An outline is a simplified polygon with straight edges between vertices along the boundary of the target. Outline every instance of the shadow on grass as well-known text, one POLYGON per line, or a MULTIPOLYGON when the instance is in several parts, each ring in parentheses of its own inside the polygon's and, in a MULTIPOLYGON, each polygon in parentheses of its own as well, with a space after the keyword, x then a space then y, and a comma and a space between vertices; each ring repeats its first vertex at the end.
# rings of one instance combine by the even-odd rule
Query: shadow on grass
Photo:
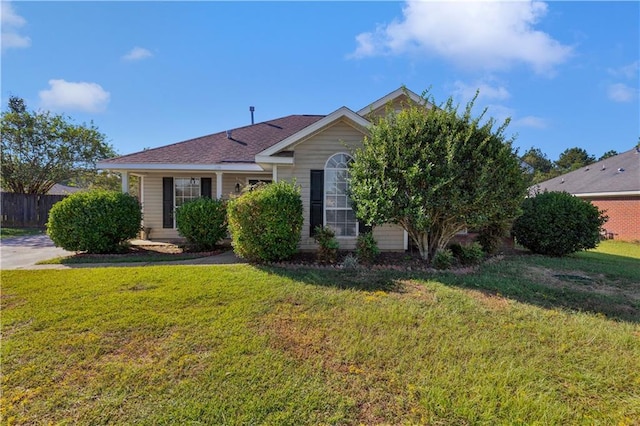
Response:
POLYGON ((90 264, 110 264, 135 263, 172 262, 190 260, 213 256, 224 252, 225 250, 221 249, 204 252, 183 252, 167 253, 161 252, 142 246, 131 246, 125 248, 123 253, 107 254, 96 254, 80 253, 66 257, 51 259, 50 261, 40 262, 40 264, 62 264, 68 266, 90 264))
POLYGON ((523 303, 534 305, 548 309, 564 309, 599 314, 616 320, 640 323, 640 262, 634 258, 600 253, 583 253, 563 258, 552 258, 528 254, 510 256, 500 261, 484 264, 474 272, 463 274, 451 273, 428 273, 368 270, 323 270, 301 267, 295 270, 272 267, 257 267, 262 270, 290 278, 307 284, 348 290, 398 292, 403 288, 399 280, 434 281, 450 287, 480 291, 488 295, 503 297, 523 303))
POLYGON ((600 314, 612 319, 640 323, 640 262, 629 257, 598 253, 581 253, 576 255, 560 258, 553 258, 535 255, 514 256, 493 264, 484 264, 476 273, 465 275, 443 274, 434 278, 439 282, 449 286, 472 289, 549 309, 565 309, 600 314))
POLYGON ((275 274, 310 285, 328 287, 346 290, 351 290, 371 292, 375 291, 394 292, 398 291, 402 288, 398 281, 400 279, 407 279, 408 274, 395 271, 352 270, 334 269, 318 269, 302 266, 296 269, 290 269, 267 266, 255 265, 256 268, 265 272, 275 274))

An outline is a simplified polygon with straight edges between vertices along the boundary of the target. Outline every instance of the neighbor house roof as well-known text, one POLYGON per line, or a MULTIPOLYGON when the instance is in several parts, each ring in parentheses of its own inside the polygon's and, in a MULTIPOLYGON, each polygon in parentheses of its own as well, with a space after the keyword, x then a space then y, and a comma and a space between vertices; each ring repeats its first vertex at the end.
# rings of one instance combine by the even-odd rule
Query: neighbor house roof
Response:
POLYGON ((66 195, 71 194, 77 192, 83 191, 87 190, 83 188, 69 186, 60 184, 56 184, 48 191, 47 195, 66 195))
POLYGON ((322 119, 324 115, 291 115, 285 117, 246 126, 160 147, 101 161, 98 167, 116 169, 118 165, 131 164, 161 164, 165 165, 192 164, 252 163, 255 161, 256 154, 272 146, 316 122, 322 119))
POLYGON ((542 191, 562 191, 581 196, 591 196, 640 195, 640 152, 635 148, 618 155, 599 161, 588 166, 540 183, 531 189, 542 191))

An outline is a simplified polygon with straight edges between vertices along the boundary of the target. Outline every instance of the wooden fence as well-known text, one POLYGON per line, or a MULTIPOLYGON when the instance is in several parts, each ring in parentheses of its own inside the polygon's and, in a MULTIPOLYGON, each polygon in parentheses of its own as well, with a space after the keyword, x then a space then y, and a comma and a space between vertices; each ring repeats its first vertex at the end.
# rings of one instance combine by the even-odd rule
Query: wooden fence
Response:
POLYGON ((64 199, 67 195, 51 195, 21 194, 15 193, 1 192, 1 225, 15 227, 44 227, 47 223, 49 211, 55 203, 64 199))

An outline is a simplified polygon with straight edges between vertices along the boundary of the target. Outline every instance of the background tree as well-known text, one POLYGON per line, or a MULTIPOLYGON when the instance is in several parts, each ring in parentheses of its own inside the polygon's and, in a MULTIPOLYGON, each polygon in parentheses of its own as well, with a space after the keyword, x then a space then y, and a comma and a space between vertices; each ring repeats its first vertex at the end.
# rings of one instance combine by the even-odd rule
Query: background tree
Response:
POLYGON ((599 161, 612 157, 618 155, 618 152, 614 150, 610 150, 606 152, 597 160, 599 161))
POLYGON ((425 108, 435 104, 423 94, 424 105, 409 104, 400 112, 388 111, 387 115, 374 123, 360 150, 356 150, 350 168, 351 196, 359 219, 371 226, 389 222, 398 224, 404 228, 418 248, 423 259, 428 261, 438 249, 443 249, 455 234, 467 228, 475 228, 494 220, 515 219, 526 191, 526 182, 519 159, 512 149, 512 140, 505 140, 504 134, 508 121, 494 131, 494 120, 490 119, 481 125, 483 114, 473 119, 471 112, 474 100, 468 103, 461 117, 451 98, 439 107, 425 108))
POLYGON ((561 173, 564 173, 575 170, 593 163, 595 161, 595 157, 588 154, 586 150, 578 147, 574 147, 565 150, 560 155, 558 159, 555 163, 561 173))
POLYGON ((55 183, 68 181, 84 173, 95 171, 95 162, 116 155, 113 149, 105 140, 105 136, 93 125, 75 125, 70 122, 70 118, 45 111, 28 111, 23 98, 11 97, 8 103, 8 110, 2 113, 0 125, 1 139, 1 149, 0 153, 2 188, 13 192, 41 194, 47 193, 55 183))
POLYGON ((530 184, 535 184, 552 178, 559 175, 560 173, 554 165, 554 163, 538 148, 532 147, 521 156, 522 161, 523 161, 532 167, 533 171, 530 175, 530 184))

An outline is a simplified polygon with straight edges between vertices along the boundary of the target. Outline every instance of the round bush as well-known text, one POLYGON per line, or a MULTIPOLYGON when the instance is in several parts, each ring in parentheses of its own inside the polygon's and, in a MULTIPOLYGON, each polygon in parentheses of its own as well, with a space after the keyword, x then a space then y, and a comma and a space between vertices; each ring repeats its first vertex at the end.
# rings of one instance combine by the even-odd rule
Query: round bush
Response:
POLYGON ((534 197, 526 199, 523 204, 523 214, 514 222, 513 233, 518 243, 535 253, 554 256, 562 256, 575 252, 596 247, 599 241, 601 227, 606 222, 607 217, 588 201, 583 200, 564 192, 545 192, 534 197))
POLYGON ((184 204, 177 209, 176 214, 176 224, 179 234, 187 239, 188 242, 196 246, 197 249, 204 250, 208 250, 213 249, 218 242, 225 237, 227 230, 226 207, 225 203, 221 200, 206 198, 199 198, 184 204))
POLYGON ((297 252, 303 221, 303 208, 299 188, 288 182, 279 182, 259 186, 235 199, 229 201, 227 210, 229 226, 234 250, 237 255, 252 261, 276 261, 288 258, 297 252))
POLYGON ((141 212, 138 200, 131 195, 113 191, 96 190, 92 191, 75 193, 55 204, 50 211, 46 231, 56 245, 70 251, 85 251, 89 253, 114 253, 120 250, 123 242, 136 236, 140 229, 141 219, 141 212))

